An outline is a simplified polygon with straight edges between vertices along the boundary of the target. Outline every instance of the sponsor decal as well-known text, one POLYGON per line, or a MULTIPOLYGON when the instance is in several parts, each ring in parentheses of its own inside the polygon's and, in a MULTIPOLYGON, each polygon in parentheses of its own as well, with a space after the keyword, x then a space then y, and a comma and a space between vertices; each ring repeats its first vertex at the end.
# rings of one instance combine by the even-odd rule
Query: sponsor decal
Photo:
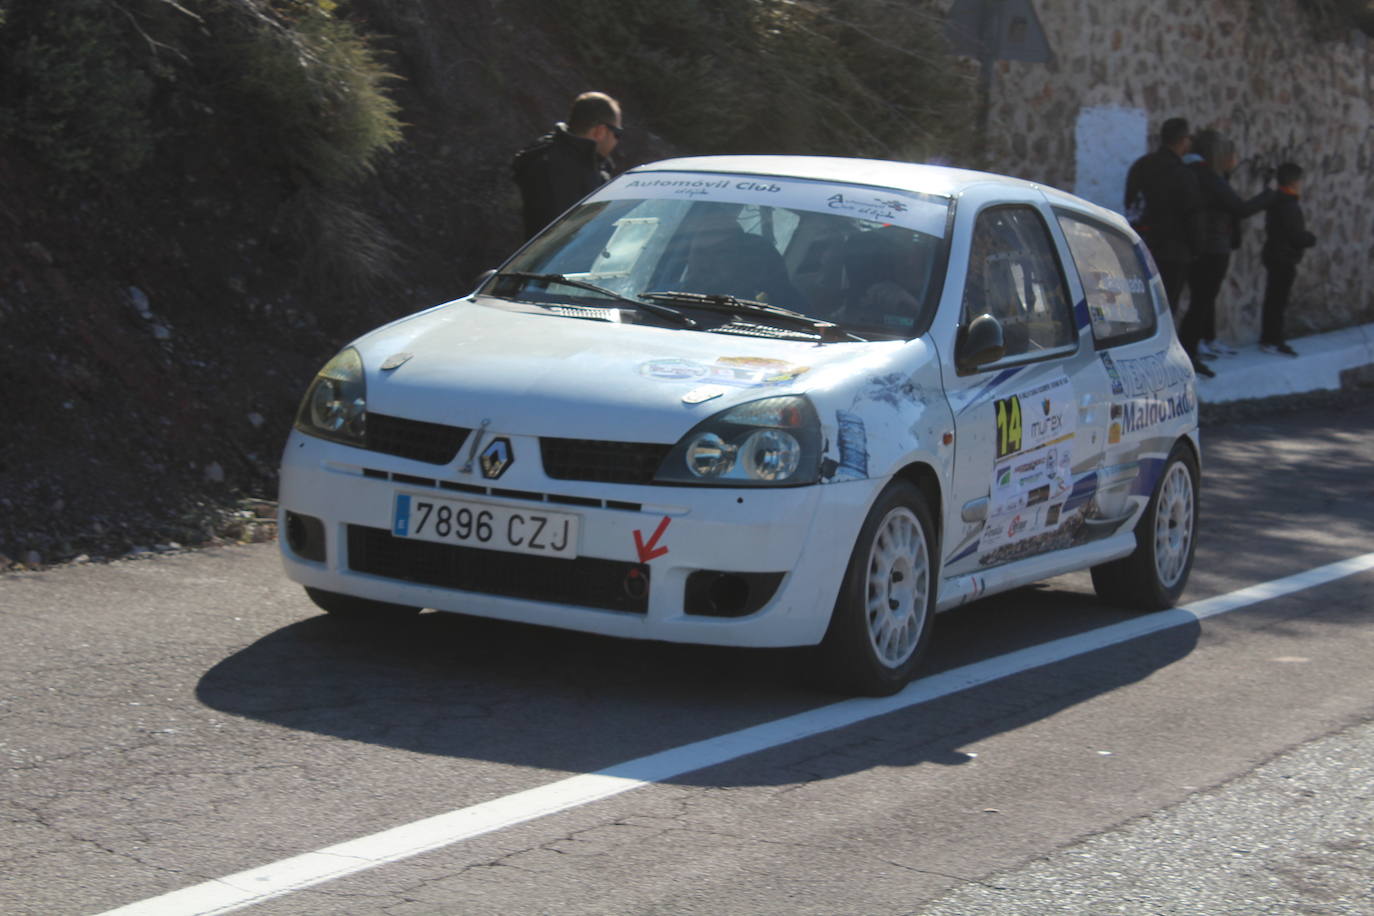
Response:
POLYGON ((1129 401, 1121 405, 1122 413, 1118 440, 1121 433, 1129 434, 1141 432, 1171 421, 1192 416, 1196 409, 1196 405, 1192 390, 1186 388, 1178 394, 1163 399, 1142 399, 1129 401))
POLYGON ((837 410, 838 442, 839 460, 838 473, 846 477, 855 478, 866 478, 868 474, 868 458, 866 428, 863 418, 858 414, 851 411, 837 410))
POLYGON ((912 377, 902 373, 894 372, 870 379, 856 398, 856 402, 861 399, 883 403, 897 410, 907 409, 912 403, 923 403, 921 392, 914 382, 912 377))
POLYGON ((1080 538, 1084 525, 1085 511, 1083 507, 1071 510, 1059 503, 1043 509, 1033 509, 991 521, 980 545, 979 564, 984 567, 1002 564, 1052 550, 1062 549, 1076 543, 1080 538))
POLYGON ((996 441, 996 456, 998 460, 1025 451, 1030 451, 1061 439, 1072 437, 1076 424, 1077 413, 1073 406, 1072 391, 1068 378, 1061 376, 1051 381, 1019 394, 994 401, 994 416, 997 428, 996 441))
POLYGON ((1074 311, 1075 327, 1080 330, 1088 326, 1092 322, 1092 317, 1086 300, 1079 300, 1074 307, 1074 311))
POLYGON ((703 377, 707 371, 706 367, 698 363, 682 359, 655 359, 642 364, 639 368, 640 375, 666 380, 694 380, 703 377))
POLYGON ((594 193, 593 200, 673 199, 680 198, 771 206, 825 213, 902 226, 939 238, 946 235, 949 200, 943 197, 896 189, 868 190, 857 186, 798 179, 733 176, 684 172, 627 173, 594 193))
POLYGON ((768 193, 772 194, 781 192, 782 188, 778 184, 749 180, 737 182, 734 186, 736 190, 768 193))
POLYGON ((682 177, 659 177, 647 176, 630 178, 625 186, 634 189, 654 189, 678 191, 682 190, 705 191, 728 188, 730 184, 729 179, 717 179, 682 177))
MULTIPOLYGON (((1113 393, 1136 397, 1155 395, 1167 389, 1186 385, 1191 375, 1186 362, 1171 360, 1166 350, 1146 357, 1131 359, 1116 359, 1113 364, 1120 377, 1122 391, 1117 391, 1117 385, 1113 384, 1113 393)), ((1103 353, 1105 366, 1107 358, 1103 353)))
POLYGON ((665 190, 676 193, 686 193, 692 195, 704 195, 714 191, 730 189, 741 191, 775 194, 783 190, 779 184, 770 181, 748 180, 733 181, 725 179, 677 177, 656 177, 646 176, 630 178, 626 183, 626 188, 644 190, 665 190))
POLYGON ((1072 456, 1078 413, 1069 379, 1062 375, 993 402, 995 457, 988 509, 989 520, 978 545, 982 565, 1001 562, 1006 550, 1019 543, 1036 539, 1058 530, 1067 515, 1064 504, 1073 491, 1072 456))
POLYGON ((849 216, 877 222, 891 222, 909 209, 908 204, 898 199, 851 193, 836 193, 827 198, 826 204, 829 209, 842 212, 849 216))
POLYGON ((1125 394, 1125 389, 1119 372, 1117 369, 1110 353, 1106 351, 1101 351, 1099 355, 1109 379, 1111 386, 1112 393, 1119 396, 1125 394))
POLYGON ((1144 279, 1136 276, 1122 277, 1103 272, 1097 276, 1099 289, 1118 295, 1126 293, 1144 295, 1147 289, 1144 279))
POLYGON ((793 380, 810 371, 810 367, 795 365, 782 360, 758 357, 721 357, 711 364, 676 358, 651 359, 637 367, 640 374, 647 377, 671 381, 698 381, 740 388, 763 387, 783 384, 793 380))
POLYGON ((1055 500, 1062 500, 1072 487, 1071 474, 1071 450, 1067 443, 1039 450, 1033 454, 997 467, 989 507, 990 514, 999 515, 1055 500))

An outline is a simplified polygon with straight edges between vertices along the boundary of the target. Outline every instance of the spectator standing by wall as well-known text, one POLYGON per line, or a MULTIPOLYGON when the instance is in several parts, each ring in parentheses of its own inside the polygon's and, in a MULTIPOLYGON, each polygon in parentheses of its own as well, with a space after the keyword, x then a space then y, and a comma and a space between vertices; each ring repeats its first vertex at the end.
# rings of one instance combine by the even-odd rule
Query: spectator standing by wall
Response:
POLYGON ((1237 352, 1216 341, 1215 322, 1216 300, 1229 267, 1232 251, 1240 246, 1241 220, 1266 208, 1273 199, 1274 192, 1266 189, 1248 200, 1243 200, 1230 185, 1229 176, 1239 161, 1234 143, 1215 130, 1202 130, 1194 137, 1193 148, 1200 158, 1189 166, 1197 180, 1200 202, 1193 239, 1197 251, 1187 273, 1190 298, 1189 310, 1180 324, 1179 337, 1198 374, 1209 377, 1216 373, 1198 358, 1233 354, 1237 352))
POLYGON ((1176 314, 1194 252, 1193 238, 1195 215, 1200 205, 1196 177, 1181 158, 1191 149, 1191 137, 1187 120, 1183 118, 1171 118, 1162 124, 1159 148, 1137 160, 1128 171, 1125 195, 1126 215, 1149 248, 1160 274, 1172 313, 1176 314))
POLYGON ((513 176, 521 192, 525 238, 531 238, 575 203, 609 180, 612 166, 609 159, 623 132, 620 106, 616 100, 601 92, 584 92, 574 100, 567 123, 562 122, 514 156, 513 176))
POLYGON ((1278 167, 1276 175, 1278 189, 1266 212, 1266 238, 1262 253, 1262 260, 1266 270, 1266 284, 1262 310, 1261 344, 1261 351, 1291 356, 1299 355, 1287 344, 1284 328, 1284 317, 1299 262, 1305 251, 1316 243, 1316 237, 1307 230, 1300 202, 1300 191, 1303 169, 1295 163, 1285 162, 1278 167))

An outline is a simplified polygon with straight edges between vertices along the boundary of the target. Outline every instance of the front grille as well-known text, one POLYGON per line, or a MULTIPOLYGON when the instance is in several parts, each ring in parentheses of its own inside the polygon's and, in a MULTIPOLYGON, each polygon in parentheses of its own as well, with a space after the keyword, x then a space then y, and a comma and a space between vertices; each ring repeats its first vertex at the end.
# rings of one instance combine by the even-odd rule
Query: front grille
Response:
POLYGON ((366 449, 433 464, 447 464, 453 461, 470 431, 466 428, 413 420, 369 412, 366 421, 366 449))
POLYGON ((543 437, 540 442, 544 471, 550 478, 608 483, 647 484, 652 482, 659 466, 673 446, 647 443, 543 437))
POLYGON ((641 614, 647 612, 649 569, 646 565, 587 557, 564 559, 494 551, 395 537, 388 530, 352 525, 347 528, 348 566, 353 571, 436 587, 641 614))

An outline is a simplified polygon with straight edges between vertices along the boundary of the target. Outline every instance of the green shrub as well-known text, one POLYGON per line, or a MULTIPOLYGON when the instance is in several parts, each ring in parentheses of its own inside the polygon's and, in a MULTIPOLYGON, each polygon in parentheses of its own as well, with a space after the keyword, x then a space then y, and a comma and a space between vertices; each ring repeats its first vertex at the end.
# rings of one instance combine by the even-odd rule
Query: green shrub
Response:
POLYGON ((0 19, 0 135, 28 146, 38 158, 59 172, 123 174, 141 165, 153 151, 158 136, 147 114, 155 83, 151 72, 141 59, 129 21, 114 5, 98 0, 50 0, 46 3, 10 4, 0 19))
POLYGON ((352 24, 336 16, 333 0, 56 0, 5 0, 0 8, 0 138, 18 141, 58 174, 97 178, 120 176, 147 162, 164 138, 194 135, 204 124, 192 114, 235 119, 252 129, 255 153, 304 179, 323 184, 351 179, 370 169, 375 157, 399 141, 401 133, 395 105, 383 91, 389 76, 352 24))
POLYGON ((263 140, 262 151, 303 178, 324 185, 350 180, 372 169, 376 156, 401 141, 401 125, 397 118, 398 106, 385 94, 384 83, 391 78, 353 26, 331 14, 336 5, 326 0, 242 0, 228 5, 240 21, 228 40, 218 44, 217 68, 232 74, 231 92, 234 111, 263 140))

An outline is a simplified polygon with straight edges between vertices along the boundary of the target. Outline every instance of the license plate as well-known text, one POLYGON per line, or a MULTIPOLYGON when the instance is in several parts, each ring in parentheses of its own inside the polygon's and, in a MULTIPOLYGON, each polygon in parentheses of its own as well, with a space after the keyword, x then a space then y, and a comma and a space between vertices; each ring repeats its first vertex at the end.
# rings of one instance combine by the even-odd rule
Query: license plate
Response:
POLYGON ((580 515, 534 508, 519 508, 470 500, 398 492, 395 498, 392 531, 394 536, 501 551, 566 558, 576 558, 580 515))

